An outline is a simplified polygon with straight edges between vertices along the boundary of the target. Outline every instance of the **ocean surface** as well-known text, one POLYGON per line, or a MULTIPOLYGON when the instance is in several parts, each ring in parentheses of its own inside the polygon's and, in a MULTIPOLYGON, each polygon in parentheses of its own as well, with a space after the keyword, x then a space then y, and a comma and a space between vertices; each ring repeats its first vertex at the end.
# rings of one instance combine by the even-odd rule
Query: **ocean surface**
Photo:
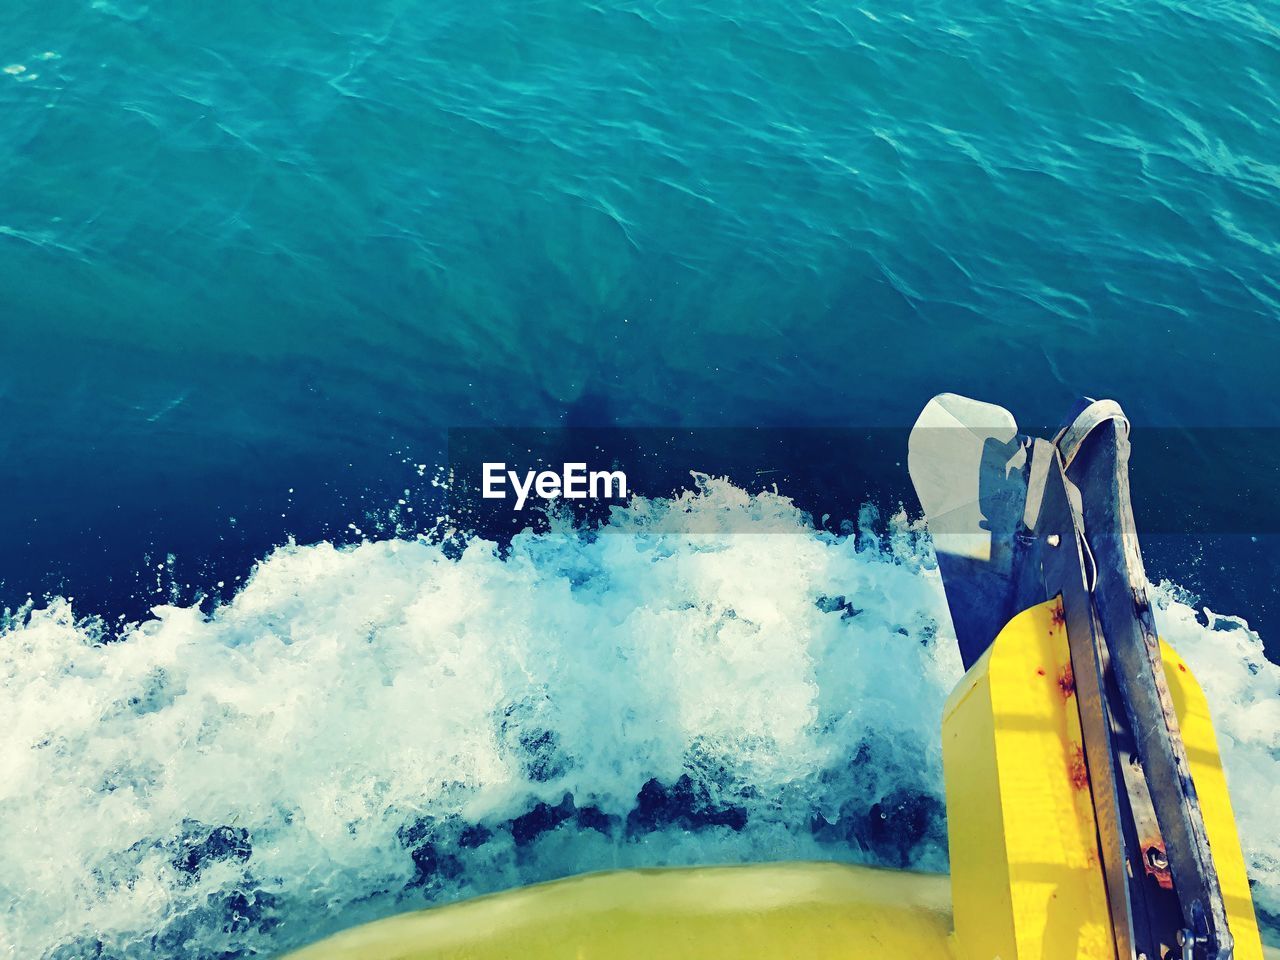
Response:
POLYGON ((472 893, 608 866, 813 857, 946 869, 937 714, 961 667, 905 469, 905 432, 930 395, 949 390, 1007 405, 1029 427, 1053 426, 1080 394, 1115 397, 1134 420, 1136 509, 1164 632, 1196 668, 1214 707, 1259 909, 1280 936, 1280 611, 1274 586, 1280 575, 1280 9, 1274 2, 798 3, 333 2, 231 3, 13 0, 0 8, 0 731, 0 956, 45 958, 268 957, 346 924, 472 893), (672 439, 645 451, 655 483, 612 517, 613 537, 572 516, 531 516, 528 532, 478 519, 452 474, 460 430, 644 428, 681 437, 752 427, 877 438, 835 484, 809 441, 718 460, 672 439), (684 537, 659 521, 674 510, 720 531, 684 537))

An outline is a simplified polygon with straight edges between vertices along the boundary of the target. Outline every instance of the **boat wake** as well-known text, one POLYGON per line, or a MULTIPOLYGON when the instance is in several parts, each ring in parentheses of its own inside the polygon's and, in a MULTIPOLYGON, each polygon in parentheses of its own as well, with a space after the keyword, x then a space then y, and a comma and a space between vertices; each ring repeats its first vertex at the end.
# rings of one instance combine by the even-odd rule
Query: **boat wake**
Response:
MULTIPOLYGON (((837 859, 944 871, 946 848, 938 726, 944 699, 962 672, 930 546, 920 527, 902 515, 837 534, 819 529, 786 498, 700 477, 696 490, 671 499, 635 499, 600 530, 559 520, 549 532, 519 534, 507 548, 479 539, 422 538, 280 547, 258 564, 235 598, 211 612, 165 605, 109 643, 98 620, 78 620, 68 600, 7 614, 0 635, 0 906, 0 954, 43 958, 266 957, 356 922, 495 889, 601 868, 804 858, 837 859), (675 533, 674 515, 693 519, 698 533, 675 533)), ((1175 585, 1157 587, 1160 629, 1195 669, 1213 708, 1259 911, 1280 916, 1280 831, 1271 812, 1280 804, 1280 674, 1245 621, 1200 610, 1175 585)))

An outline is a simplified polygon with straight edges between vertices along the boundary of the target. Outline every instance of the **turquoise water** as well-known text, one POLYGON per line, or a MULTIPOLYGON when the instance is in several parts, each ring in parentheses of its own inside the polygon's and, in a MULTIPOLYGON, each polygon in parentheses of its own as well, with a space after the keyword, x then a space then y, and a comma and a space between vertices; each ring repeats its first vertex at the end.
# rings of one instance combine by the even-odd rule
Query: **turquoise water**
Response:
MULTIPOLYGON (((393 574, 377 551, 437 528, 447 429, 478 426, 869 427, 903 433, 930 394, 949 389, 1007 405, 1027 424, 1054 424, 1079 393, 1116 396, 1139 426, 1166 428, 1193 449, 1234 428, 1231 459, 1179 472, 1177 500, 1147 543, 1149 567, 1184 613, 1191 597, 1266 630, 1278 571, 1274 373, 1280 360, 1280 15, 1273 3, 983 3, 281 3, 270 5, 17 0, 0 13, 0 605, 11 607, 8 647, 4 709, 17 712, 42 655, 61 671, 98 627, 75 622, 88 613, 190 646, 186 667, 141 643, 115 645, 98 670, 94 716, 43 712, 31 740, 64 736, 63 760, 32 762, 30 789, 0 794, 0 824, 35 822, 40 784, 84 777, 57 816, 85 820, 84 796, 130 797, 133 827, 75 836, 0 892, 20 956, 253 956, 301 942, 307 910, 328 901, 368 915, 594 865, 816 854, 940 866, 937 773, 834 776, 847 800, 801 789, 734 830, 740 800, 695 799, 728 788, 702 773, 745 749, 689 698, 678 737, 619 782, 536 762, 556 724, 538 718, 525 740, 497 723, 492 767, 471 770, 448 797, 416 787, 466 753, 376 755, 400 778, 369 794, 355 772, 326 781, 325 747, 370 717, 334 707, 320 726, 332 734, 289 744, 317 758, 293 781, 282 770, 204 805, 163 773, 176 746, 163 739, 114 754, 98 732, 127 687, 147 715, 208 730, 222 766, 172 760, 198 784, 253 752, 247 735, 271 698, 245 674, 234 707, 180 692, 227 666, 217 650, 253 650, 262 684, 280 684, 268 651, 317 629, 284 586, 255 608, 251 569, 292 577, 315 611, 370 607, 371 629, 407 662, 462 628, 429 618, 401 637, 378 598, 435 596, 452 567, 393 574), (566 813, 546 838, 520 845, 508 823, 567 792, 614 823, 566 813), (289 827, 314 791, 349 806, 354 840, 289 827), (627 832, 648 779, 671 791, 691 776, 672 822, 627 832), (453 866, 444 853, 471 826, 507 836, 507 854, 480 843, 453 866), (185 628, 152 605, 218 601, 223 613, 185 628), (1192 522, 1232 497, 1251 504, 1256 523, 1192 522), (330 583, 322 541, 359 545, 343 557, 351 576, 330 583), (883 836, 857 818, 892 807, 904 820, 883 836), (265 557, 293 537, 303 568, 265 557), (214 866, 187 870, 184 843, 214 866), (819 810, 835 832, 810 829, 819 810)), ((759 729, 778 758, 734 781, 767 797, 863 743, 889 744, 873 766, 890 771, 932 728, 878 726, 810 638, 794 692, 795 727, 759 729), (833 736, 804 726, 843 709, 866 724, 833 736)), ((1207 667, 1240 720, 1237 770, 1264 769, 1254 792, 1259 812, 1275 794, 1276 678, 1244 623, 1201 615, 1199 629, 1232 652, 1207 667)), ((480 564, 488 610, 515 609, 520 589, 554 591, 605 570, 621 602, 653 613, 685 609, 678 585, 536 536, 525 574, 480 564)), ((925 547, 885 548, 913 599, 882 591, 866 601, 887 631, 937 643, 937 695, 952 678, 925 547)), ((470 690, 471 718, 569 708, 573 688, 550 677, 470 690)), ((1276 833, 1256 811, 1245 843, 1272 913, 1276 833)), ((885 518, 911 495, 899 462, 868 465, 885 518)), ((476 613, 477 675, 503 658, 506 629, 476 613)), ((551 616, 565 645, 622 615, 595 609, 551 616)), ((781 608, 813 611, 836 584, 780 585, 781 608)), ((788 513, 788 550, 820 550, 813 527, 788 513)), ((296 652, 314 683, 338 682, 320 651, 296 652)), ((740 602, 693 578, 703 609, 725 611, 740 602)), ((865 651, 851 668, 872 676, 908 669, 865 651)), ((396 728, 412 726, 409 694, 383 703, 396 728)), ((340 619, 335 650, 355 650, 362 623, 340 619)), ((1174 478, 1136 475, 1141 508, 1174 478)), ((715 647, 733 623, 713 617, 693 633, 715 647)), ((765 681, 739 664, 720 677, 758 691, 765 681)), ((523 641, 530 657, 562 649, 543 635, 523 641)), ((774 479, 731 476, 742 497, 774 479)), ((854 495, 832 508, 837 520, 858 516, 854 495)), ((867 537, 900 544, 884 520, 867 537)), ((54 684, 48 703, 79 696, 54 684)), ((769 464, 800 476, 808 463, 769 464)))

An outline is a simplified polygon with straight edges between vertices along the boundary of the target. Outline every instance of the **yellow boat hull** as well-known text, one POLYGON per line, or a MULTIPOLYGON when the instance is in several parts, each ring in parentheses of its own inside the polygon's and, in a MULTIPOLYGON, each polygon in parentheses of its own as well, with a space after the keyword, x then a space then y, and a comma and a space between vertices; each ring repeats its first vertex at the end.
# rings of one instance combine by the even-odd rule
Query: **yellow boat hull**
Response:
POLYGON ((401 960, 574 958, 578 960, 650 960, 674 958, 709 960, 774 960, 785 957, 829 960, 951 957, 948 940, 952 928, 948 877, 828 863, 784 863, 761 865, 620 871, 571 878, 394 917, 348 930, 292 955, 290 960, 401 960))

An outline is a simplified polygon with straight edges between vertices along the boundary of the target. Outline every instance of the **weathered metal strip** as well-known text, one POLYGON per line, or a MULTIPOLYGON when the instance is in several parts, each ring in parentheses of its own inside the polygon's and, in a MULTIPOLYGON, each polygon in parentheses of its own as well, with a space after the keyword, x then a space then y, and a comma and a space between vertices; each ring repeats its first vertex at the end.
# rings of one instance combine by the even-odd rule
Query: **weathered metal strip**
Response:
POLYGON ((1117 408, 1100 412, 1088 434, 1079 438, 1068 476, 1088 477, 1081 518, 1086 542, 1101 572, 1092 598, 1114 668, 1121 699, 1134 738, 1138 762, 1159 829, 1156 835, 1139 835, 1138 870, 1155 881, 1160 888, 1174 888, 1181 905, 1183 957, 1199 960, 1228 960, 1232 955, 1232 942, 1218 879, 1163 668, 1131 506, 1128 476, 1128 425, 1117 408))

